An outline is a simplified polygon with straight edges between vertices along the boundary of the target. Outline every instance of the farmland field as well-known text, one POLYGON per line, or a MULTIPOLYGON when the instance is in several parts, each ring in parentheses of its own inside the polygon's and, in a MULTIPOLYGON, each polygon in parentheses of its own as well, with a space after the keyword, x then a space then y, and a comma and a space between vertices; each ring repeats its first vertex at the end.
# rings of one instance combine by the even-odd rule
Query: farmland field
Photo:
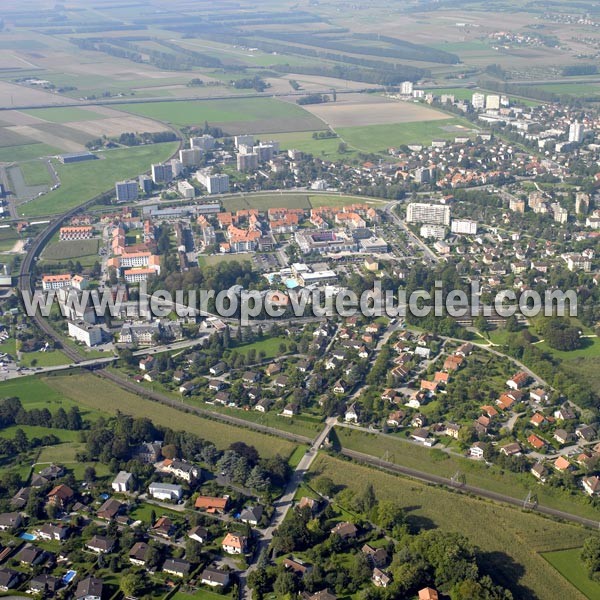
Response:
POLYGON ((329 477, 338 485, 346 486, 360 494, 369 482, 374 485, 378 499, 396 500, 406 508, 409 525, 416 527, 438 527, 446 531, 459 531, 482 550, 482 560, 485 570, 494 573, 494 580, 512 590, 515 598, 538 598, 545 600, 580 600, 584 598, 572 585, 561 577, 539 554, 578 545, 586 532, 578 526, 558 523, 534 514, 455 493, 325 455, 319 455, 311 468, 312 473, 329 477))
POLYGON ((453 139, 458 135, 467 135, 472 134, 472 124, 456 118, 448 118, 443 120, 427 121, 412 123, 404 123, 388 125, 377 125, 358 127, 340 128, 336 130, 342 140, 346 142, 353 148, 365 152, 382 152, 391 147, 397 147, 401 145, 414 143, 421 144, 430 144, 433 139, 453 139))
POLYGON ((243 440, 247 443, 255 446, 262 456, 271 456, 278 454, 288 457, 294 449, 295 445, 287 441, 252 431, 185 413, 169 407, 143 398, 123 390, 111 382, 101 379, 89 374, 73 374, 65 376, 46 377, 42 380, 56 392, 64 395, 69 399, 88 408, 114 414, 118 411, 135 416, 148 418, 158 425, 175 429, 193 432, 203 438, 212 442, 220 449, 226 448, 235 441, 243 440), (94 389, 94 394, 89 394, 89 389, 94 389))
POLYGON ((52 156, 60 154, 61 150, 55 147, 42 143, 32 143, 28 144, 6 148, 0 148, 0 162, 13 162, 24 161, 46 156, 52 156))
POLYGON ((307 105, 306 109, 333 128, 358 127, 373 125, 381 125, 439 120, 447 119, 447 115, 422 104, 388 99, 382 96, 369 94, 349 94, 343 96, 335 102, 307 105))
POLYGON ((580 558, 581 548, 571 548, 573 549, 561 550, 542 554, 543 558, 547 560, 558 572, 591 600, 600 597, 600 583, 594 581, 589 578, 580 558))
POLYGON ((61 183, 61 188, 20 206, 19 209, 23 216, 34 217, 62 212, 81 204, 95 196, 111 189, 116 181, 133 177, 149 170, 151 163, 164 161, 172 155, 177 147, 177 143, 166 143, 145 146, 107 151, 101 154, 101 160, 65 165, 55 164, 61 183))
POLYGON ((41 120, 48 121, 55 123, 65 123, 90 120, 101 119, 106 117, 99 113, 75 107, 56 107, 58 108, 37 109, 25 110, 24 113, 41 120))
POLYGON ((207 120, 210 124, 223 126, 231 135, 236 133, 251 122, 250 128, 255 132, 269 131, 273 133, 272 122, 280 123, 284 127, 281 131, 317 130, 323 128, 323 124, 320 120, 296 105, 269 98, 244 98, 238 99, 191 101, 183 102, 159 102, 121 105, 119 109, 161 121, 170 122, 178 126, 195 125, 203 125, 207 120))
POLYGON ((342 140, 337 137, 323 138, 317 139, 313 138, 313 132, 306 132, 278 133, 264 135, 258 134, 259 137, 279 141, 282 150, 295 149, 314 156, 315 157, 330 160, 347 160, 353 158, 357 153, 350 148, 344 153, 339 153, 339 146, 342 140))

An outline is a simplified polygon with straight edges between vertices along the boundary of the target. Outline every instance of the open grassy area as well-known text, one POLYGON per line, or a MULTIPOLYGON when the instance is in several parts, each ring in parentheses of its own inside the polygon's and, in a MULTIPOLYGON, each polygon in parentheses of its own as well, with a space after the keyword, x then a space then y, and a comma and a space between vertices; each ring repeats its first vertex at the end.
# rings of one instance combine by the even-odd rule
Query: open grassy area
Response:
POLYGON ((250 350, 255 349, 257 357, 261 351, 265 353, 265 358, 273 358, 282 354, 280 351, 280 345, 283 344, 287 345, 290 339, 284 336, 278 337, 271 337, 248 344, 241 345, 236 347, 237 352, 241 354, 247 354, 250 350))
POLYGON ((545 600, 584 599, 582 595, 550 566, 539 554, 578 545, 586 532, 578 526, 558 523, 531 513, 466 496, 321 454, 314 462, 311 471, 315 476, 328 476, 338 485, 345 486, 361 493, 369 482, 373 485, 378 499, 395 500, 405 507, 409 523, 413 526, 423 528, 438 527, 446 531, 457 531, 463 533, 475 545, 481 549, 483 565, 486 571, 492 573, 496 581, 512 590, 515 598, 537 598, 545 600))
POLYGON ((449 479, 458 471, 465 475, 466 483, 477 487, 517 498, 525 498, 530 489, 534 489, 540 504, 593 519, 598 518, 598 511, 589 502, 588 498, 582 493, 571 495, 563 493, 559 489, 537 484, 529 473, 519 474, 489 466, 483 462, 447 454, 440 450, 427 448, 389 435, 385 436, 344 428, 336 428, 336 432, 343 447, 376 457, 386 456, 388 461, 417 470, 445 477, 449 479))
POLYGON ((307 132, 278 133, 261 135, 260 138, 272 139, 280 142, 281 150, 296 149, 319 158, 323 158, 332 161, 347 160, 355 156, 356 152, 351 149, 344 153, 339 153, 339 146, 342 140, 337 137, 318 139, 313 139, 313 132, 307 132))
POLYGON ((23 366, 49 367, 70 364, 71 360, 62 352, 58 350, 53 350, 44 352, 40 351, 23 353, 20 363, 23 366))
POLYGON ((198 258, 198 262, 200 266, 214 266, 224 262, 238 261, 236 262, 252 261, 255 253, 238 253, 236 254, 213 255, 199 256, 198 258))
POLYGON ((223 200, 223 208, 228 211, 243 210, 241 209, 253 208, 264 211, 270 208, 299 208, 310 209, 311 205, 307 194, 282 193, 274 193, 272 194, 258 194, 254 195, 250 194, 228 197, 223 200))
POLYGON ((22 429, 29 439, 36 438, 34 437, 41 438, 45 436, 52 435, 56 436, 62 442, 76 442, 79 438, 79 432, 75 431, 38 426, 20 425, 16 425, 0 430, 0 436, 6 439, 14 439, 15 433, 18 429, 22 429))
POLYGON ((562 351, 552 348, 545 342, 541 342, 536 345, 538 349, 549 353, 563 361, 577 361, 582 359, 595 358, 600 358, 600 338, 584 338, 580 341, 582 342, 582 347, 576 350, 568 351, 562 351))
POLYGON ((19 208, 23 216, 34 217, 50 214, 60 213, 79 205, 99 194, 112 189, 115 181, 134 177, 149 170, 151 163, 164 161, 174 153, 177 147, 177 143, 165 143, 152 145, 106 151, 100 154, 101 159, 80 163, 64 165, 57 163, 55 165, 61 181, 61 187, 54 191, 20 206, 19 208))
POLYGON ((430 144, 433 139, 453 139, 459 135, 469 134, 473 127, 469 122, 456 118, 449 118, 440 120, 382 125, 376 125, 342 128, 336 129, 341 139, 353 148, 365 152, 385 152, 389 148, 411 143, 430 144))
POLYGON ((308 197, 312 208, 327 206, 343 206, 351 204, 361 203, 372 204, 376 206, 385 203, 385 201, 370 198, 366 199, 362 197, 340 195, 314 194, 308 197))
POLYGON ((0 162, 15 162, 31 160, 37 158, 47 156, 54 156, 60 154, 61 150, 43 143, 33 143, 19 146, 0 148, 0 162))
POLYGON ((294 131, 294 119, 313 120, 316 129, 322 129, 323 125, 321 121, 308 113, 297 105, 270 98, 242 98, 237 99, 191 101, 175 102, 159 102, 121 105, 119 109, 161 121, 173 123, 178 126, 195 125, 203 125, 206 120, 211 124, 218 123, 231 123, 255 121, 267 121, 275 119, 284 119, 289 121, 289 131, 294 131))
POLYGON ((543 558, 547 560, 562 576, 570 582, 588 598, 592 600, 600 598, 600 583, 594 581, 589 578, 580 558, 581 548, 572 548, 574 549, 561 550, 542 554, 543 558))
POLYGON ((193 432, 199 436, 214 443, 219 448, 227 448, 233 442, 242 440, 249 444, 254 445, 262 456, 272 456, 278 454, 288 457, 295 448, 294 444, 284 440, 186 413, 159 403, 148 400, 123 390, 113 383, 86 373, 61 375, 46 378, 42 380, 56 392, 83 406, 115 415, 117 411, 136 416, 149 418, 156 424, 175 429, 193 432), (94 394, 88 393, 93 389, 94 394))
POLYGON ((45 185, 52 185, 52 179, 45 162, 38 160, 34 161, 21 162, 19 165, 26 183, 30 186, 45 185))
POLYGON ((54 108, 48 108, 34 109, 21 111, 39 119, 56 123, 64 123, 102 119, 106 119, 106 116, 92 111, 74 107, 58 107, 54 108))
POLYGON ((71 260, 78 260, 84 266, 91 261, 93 263, 99 259, 98 257, 99 239, 84 240, 62 241, 52 243, 45 248, 42 254, 41 259, 48 262, 58 262, 71 260))
POLYGON ((578 83, 574 82, 572 83, 560 83, 537 85, 536 84, 535 89, 539 89, 561 95, 569 95, 577 97, 585 97, 596 96, 600 97, 600 84, 586 83, 578 83))

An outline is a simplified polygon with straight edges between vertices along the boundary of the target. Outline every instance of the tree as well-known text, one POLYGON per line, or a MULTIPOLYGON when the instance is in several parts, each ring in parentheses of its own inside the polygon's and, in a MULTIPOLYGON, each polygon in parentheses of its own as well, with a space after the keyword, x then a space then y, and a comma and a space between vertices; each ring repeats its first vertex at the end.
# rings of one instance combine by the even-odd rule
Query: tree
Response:
POLYGON ((121 590, 126 597, 137 597, 141 595, 145 588, 146 584, 144 576, 140 573, 130 573, 121 577, 119 586, 121 590))
POLYGON ((279 598, 284 597, 288 594, 291 594, 295 592, 297 588, 297 583, 295 575, 289 571, 282 571, 277 577, 273 587, 274 591, 279 598))
POLYGON ((322 476, 315 480, 314 485, 315 489, 321 494, 328 497, 332 497, 335 493, 336 488, 332 478, 322 476))
POLYGON ((84 479, 88 484, 89 485, 93 483, 96 479, 96 471, 94 467, 92 466, 87 466, 84 472, 84 479))
POLYGON ((581 554, 581 559, 587 571, 590 578, 596 581, 600 581, 600 536, 593 535, 585 540, 581 554))
POLYGON ((350 568, 350 577, 358 584, 365 582, 371 577, 371 567, 365 554, 361 552, 356 554, 350 568))

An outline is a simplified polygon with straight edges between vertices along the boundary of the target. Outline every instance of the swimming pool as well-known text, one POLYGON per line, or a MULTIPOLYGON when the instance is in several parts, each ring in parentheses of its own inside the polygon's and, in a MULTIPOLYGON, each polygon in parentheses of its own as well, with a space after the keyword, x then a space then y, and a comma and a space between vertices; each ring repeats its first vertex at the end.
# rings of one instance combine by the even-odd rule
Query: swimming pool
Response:
POLYGON ((37 536, 33 534, 29 533, 22 533, 19 537, 24 540, 29 541, 33 541, 37 539, 37 536))
POLYGON ((299 286, 299 284, 296 279, 290 278, 289 278, 285 280, 285 284, 288 289, 293 289, 299 286))
POLYGON ((67 584, 71 582, 75 577, 77 574, 77 572, 73 570, 69 570, 62 578, 63 583, 67 584))

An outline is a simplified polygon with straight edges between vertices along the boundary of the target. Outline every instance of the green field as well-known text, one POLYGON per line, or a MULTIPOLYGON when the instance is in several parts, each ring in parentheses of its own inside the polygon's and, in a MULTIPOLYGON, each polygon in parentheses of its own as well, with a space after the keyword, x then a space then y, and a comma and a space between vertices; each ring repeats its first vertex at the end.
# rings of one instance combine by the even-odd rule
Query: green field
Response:
POLYGON ((45 248, 41 256, 42 260, 50 262, 66 261, 72 259, 77 259, 83 264, 86 259, 92 258, 94 263, 98 258, 99 239, 90 239, 88 240, 58 241, 51 244, 45 248))
POLYGON ((581 548, 571 548, 573 549, 561 550, 542 554, 543 558, 547 560, 559 573, 579 590, 590 600, 594 600, 600 597, 600 583, 594 581, 589 578, 580 558, 581 548))
POLYGON ((516 498, 525 498, 529 490, 534 486, 540 504, 593 519, 598 517, 598 510, 590 504, 586 496, 581 493, 574 497, 563 493, 558 489, 548 486, 539 486, 534 484, 533 476, 529 473, 519 474, 488 466, 483 462, 454 456, 435 449, 429 449, 394 436, 373 434, 346 428, 335 428, 342 447, 357 451, 372 456, 379 457, 387 455, 389 461, 399 465, 444 477, 449 479, 458 471, 465 475, 467 484, 516 498))
POLYGON ((535 346, 541 350, 549 353, 563 361, 575 361, 581 359, 596 358, 600 358, 600 338, 583 338, 582 343, 582 348, 570 351, 560 351, 550 347, 546 342, 541 342, 535 346))
POLYGON ((24 145, 5 148, 0 148, 0 162, 8 162, 6 163, 25 161, 46 156, 54 156, 60 154, 62 151, 54 147, 41 143, 32 143, 24 145))
POLYGON ((333 138, 315 139, 312 136, 312 132, 306 132, 279 133, 259 135, 264 139, 272 139, 280 142, 281 150, 294 149, 299 150, 318 158, 322 158, 333 161, 341 161, 350 159, 355 157, 356 152, 349 148, 347 152, 343 153, 339 153, 339 147, 341 140, 337 137, 333 138))
POLYGON ((545 600, 580 600, 584 598, 573 586, 559 575, 539 554, 581 544, 581 540, 587 533, 576 525, 558 523, 540 516, 513 508, 462 495, 321 454, 314 462, 311 471, 316 476, 328 476, 337 484, 362 493, 369 482, 373 485, 378 499, 395 500, 406 508, 408 521, 411 526, 422 528, 438 527, 446 531, 459 531, 481 550, 481 558, 485 571, 491 573, 496 581, 512 590, 515 598, 537 598, 545 600))
POLYGON ((220 449, 226 448, 233 442, 242 440, 249 444, 254 445, 262 456, 271 456, 278 454, 287 457, 292 453, 295 447, 293 443, 274 437, 185 413, 176 409, 145 399, 123 390, 113 383, 86 373, 46 377, 42 380, 56 392, 79 404, 94 410, 101 410, 107 413, 114 414, 118 411, 128 414, 151 419, 155 424, 179 430, 190 431, 207 440, 211 441, 220 449), (94 394, 89 393, 90 388, 94 390, 94 394))
POLYGON ((52 185, 52 178, 45 162, 38 160, 34 161, 22 162, 19 165, 26 183, 28 186, 47 185, 52 185))
POLYGON ((353 196, 320 194, 314 194, 309 197, 309 200, 312 208, 328 206, 341 206, 359 203, 364 203, 375 206, 384 204, 385 201, 376 199, 353 196))
POLYGON ((79 438, 79 432, 75 431, 39 426, 17 425, 6 428, 0 431, 0 436, 7 439, 14 439, 16 430, 21 429, 30 440, 35 437, 40 438, 45 436, 54 435, 62 442, 76 442, 79 438))
POLYGON ((451 140, 457 136, 471 133, 473 125, 460 119, 453 118, 439 120, 385 125, 376 125, 356 127, 340 128, 336 130, 340 137, 351 147, 361 151, 371 153, 384 152, 391 147, 397 147, 401 145, 415 143, 428 145, 435 138, 451 140), (452 128, 449 131, 443 128, 452 128), (460 127, 464 129, 455 129, 460 127))
POLYGON ((313 122, 315 130, 323 128, 323 123, 299 106, 270 98, 244 98, 242 99, 208 100, 173 102, 158 102, 120 105, 120 109, 129 112, 161 121, 173 123, 178 126, 195 125, 202 125, 207 121, 212 124, 219 123, 223 124, 244 122, 261 121, 285 120, 290 123, 288 131, 295 131, 300 128, 294 127, 294 121, 299 119, 303 122, 313 122))
POLYGON ((22 358, 20 362, 21 366, 27 366, 48 367, 65 365, 71 363, 71 361, 65 354, 58 350, 49 351, 41 352, 42 351, 23 353, 21 354, 22 358))
POLYGON ((92 111, 74 107, 58 107, 54 108, 47 108, 24 110, 23 112, 39 119, 55 123, 64 123, 94 120, 105 119, 106 116, 92 111))
POLYGON ((151 163, 165 161, 177 150, 177 143, 164 143, 152 145, 106 151, 101 154, 101 159, 87 162, 65 165, 56 163, 56 167, 61 183, 60 188, 28 203, 24 204, 19 207, 23 216, 28 217, 37 217, 49 214, 61 213, 69 209, 82 204, 97 195, 112 189, 115 181, 134 177, 149 170, 151 163))
POLYGON ((282 343, 286 345, 289 341, 289 338, 282 336, 280 337, 272 337, 268 338, 248 344, 238 346, 234 349, 241 354, 246 354, 253 348, 256 352, 257 357, 262 350, 265 354, 265 358, 273 358, 282 355, 279 348, 282 343))
POLYGON ((270 208, 297 208, 310 209, 311 205, 307 195, 303 194, 285 193, 286 194, 276 193, 271 194, 254 194, 227 197, 222 200, 223 208, 228 211, 232 211, 250 208, 254 208, 261 211, 265 211, 270 208))
POLYGON ((537 85, 531 89, 538 89, 554 93, 560 95, 571 95, 576 97, 599 96, 600 98, 600 84, 586 83, 578 83, 575 82, 562 84, 561 83, 537 85))

